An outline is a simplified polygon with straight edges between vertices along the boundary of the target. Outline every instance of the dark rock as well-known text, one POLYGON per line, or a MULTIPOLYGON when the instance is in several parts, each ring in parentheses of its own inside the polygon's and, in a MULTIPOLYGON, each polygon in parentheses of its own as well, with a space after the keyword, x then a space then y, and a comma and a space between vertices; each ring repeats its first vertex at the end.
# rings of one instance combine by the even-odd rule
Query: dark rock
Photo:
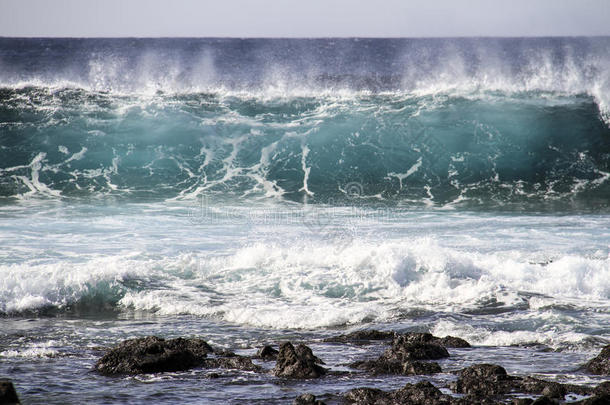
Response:
POLYGON ((167 340, 153 336, 143 338, 131 339, 122 342, 117 346, 109 350, 96 364, 95 369, 99 372, 106 375, 119 374, 128 374, 151 373, 169 371, 182 371, 202 364, 208 353, 214 350, 204 341, 200 339, 188 339, 180 338, 167 340))
POLYGON ((220 378, 220 375, 217 373, 211 373, 207 376, 211 379, 215 379, 220 378))
POLYGON ((366 330, 361 330, 342 335, 324 339, 325 342, 352 343, 369 343, 370 341, 389 340, 402 336, 406 342, 414 343, 418 342, 429 343, 435 343, 445 347, 454 348, 466 348, 471 347, 469 343, 463 339, 456 337, 448 336, 441 338, 434 336, 429 333, 409 332, 402 334, 390 331, 366 330))
POLYGON ((324 339, 325 342, 350 343, 367 343, 371 341, 386 340, 391 340, 396 336, 395 332, 388 331, 368 330, 363 330, 324 339))
POLYGON ((259 358, 265 360, 276 360, 279 352, 271 346, 267 345, 263 347, 257 352, 256 358, 259 358))
POLYGON ((11 380, 5 379, 0 379, 0 404, 4 405, 15 404, 20 404, 18 396, 13 384, 11 380))
POLYGON ((437 388, 429 382, 423 381, 414 385, 412 384, 407 384, 399 390, 395 391, 391 394, 391 397, 395 403, 419 405, 448 404, 452 401, 449 396, 444 394, 437 388))
POLYGON ((379 389, 369 388, 364 388, 359 388, 353 389, 346 393, 344 397, 345 401, 349 403, 353 403, 365 405, 366 404, 384 404, 389 403, 389 398, 388 393, 379 389))
MULTIPOLYGON (((445 348, 438 344, 420 340, 416 338, 414 340, 413 335, 401 335, 393 340, 392 345, 389 349, 385 351, 382 357, 389 361, 396 361, 403 362, 413 360, 432 360, 449 357, 449 354, 445 348)), ((418 334, 421 335, 430 335, 428 334, 418 334)))
POLYGON ((514 405, 531 405, 534 401, 533 399, 529 398, 517 398, 519 399, 514 399, 512 403, 514 405))
POLYGON ((361 361, 353 363, 350 366, 354 368, 371 372, 374 374, 388 374, 411 375, 432 374, 441 372, 441 368, 437 363, 431 362, 422 362, 417 360, 437 359, 449 356, 447 350, 438 343, 428 343, 435 340, 431 334, 421 333, 409 333, 407 334, 399 335, 392 341, 392 346, 388 349, 376 360, 361 361))
POLYGON ((303 394, 299 396, 293 401, 293 405, 325 405, 325 403, 319 400, 316 400, 316 397, 312 394, 303 394))
POLYGON ((609 394, 610 394, 610 381, 606 381, 601 383, 596 387, 595 386, 594 392, 596 395, 609 394))
POLYGON ((594 374, 603 375, 610 375, 610 345, 606 345, 602 350, 599 355, 588 362, 585 367, 588 371, 594 374))
POLYGON ((610 394, 602 394, 600 395, 596 395, 590 398, 584 400, 573 404, 584 405, 606 405, 610 404, 610 394))
POLYGON ((214 349, 213 353, 218 356, 225 357, 233 357, 237 355, 233 352, 227 349, 216 348, 218 349, 214 349))
POLYGON ((519 381, 516 382, 516 389, 522 392, 546 396, 553 398, 563 399, 567 393, 572 392, 581 395, 589 395, 594 391, 591 387, 568 384, 559 384, 561 383, 547 381, 531 377, 526 377, 519 381))
POLYGON ((541 397, 540 397, 533 402, 532 401, 532 405, 556 405, 560 403, 554 399, 547 396, 543 396, 541 397))
POLYGON ((376 375, 388 374, 409 375, 428 375, 442 372, 440 365, 434 362, 409 361, 403 362, 393 361, 389 361, 382 357, 377 360, 361 361, 350 364, 352 368, 368 371, 376 375))
POLYGON ((525 392, 530 393, 546 396, 550 398, 556 398, 563 399, 568 392, 565 386, 559 383, 546 381, 530 377, 525 377, 520 383, 521 390, 525 392))
POLYGON ((558 383, 553 383, 555 384, 550 384, 546 385, 542 391, 542 395, 551 398, 563 399, 567 393, 566 389, 562 385, 558 383))
POLYGON ((470 395, 476 397, 486 397, 505 394, 510 392, 515 387, 515 383, 518 379, 510 376, 506 373, 505 369, 500 366, 491 364, 477 364, 461 370, 459 374, 458 380, 450 385, 452 390, 458 393, 470 395))
POLYGON ((261 367, 254 364, 250 358, 242 356, 235 355, 231 357, 208 358, 204 360, 202 365, 206 368, 216 368, 235 369, 245 371, 260 371, 261 367))
POLYGON ((457 337, 449 336, 445 336, 447 337, 440 338, 436 338, 435 342, 438 343, 447 348, 469 348, 472 346, 465 340, 457 337))
POLYGON ((440 339, 429 333, 412 332, 409 332, 396 336, 400 338, 405 342, 412 343, 419 342, 432 343, 436 343, 435 341, 440 339))
POLYGON ((449 396, 444 394, 430 383, 425 381, 414 384, 407 384, 398 390, 391 392, 385 392, 377 389, 367 388, 359 388, 349 391, 344 397, 347 403, 385 405, 396 405, 400 404, 421 405, 448 405, 456 402, 449 396))
POLYGON ((326 374, 327 370, 316 363, 321 363, 321 360, 315 356, 309 347, 301 344, 295 348, 290 342, 281 343, 276 365, 273 370, 274 375, 278 377, 301 378, 316 378, 326 374))
POLYGON ((428 333, 409 332, 399 336, 403 336, 405 341, 413 343, 415 342, 432 343, 438 344, 444 347, 455 348, 466 348, 471 347, 469 343, 463 339, 456 337, 451 336, 447 336, 442 338, 431 335, 433 334, 428 333))

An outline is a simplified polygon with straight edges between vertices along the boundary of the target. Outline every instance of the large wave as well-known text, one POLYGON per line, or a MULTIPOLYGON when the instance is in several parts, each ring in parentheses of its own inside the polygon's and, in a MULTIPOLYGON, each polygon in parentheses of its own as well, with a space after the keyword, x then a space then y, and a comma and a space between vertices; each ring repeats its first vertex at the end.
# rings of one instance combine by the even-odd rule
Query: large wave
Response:
POLYGON ((192 198, 204 194, 238 198, 276 197, 297 201, 332 202, 355 195, 362 199, 433 205, 506 206, 527 204, 606 209, 610 200, 610 136, 608 106, 610 40, 606 39, 561 39, 467 40, 0 40, 0 139, 0 196, 13 199, 40 196, 63 198, 111 196, 125 198, 192 198))

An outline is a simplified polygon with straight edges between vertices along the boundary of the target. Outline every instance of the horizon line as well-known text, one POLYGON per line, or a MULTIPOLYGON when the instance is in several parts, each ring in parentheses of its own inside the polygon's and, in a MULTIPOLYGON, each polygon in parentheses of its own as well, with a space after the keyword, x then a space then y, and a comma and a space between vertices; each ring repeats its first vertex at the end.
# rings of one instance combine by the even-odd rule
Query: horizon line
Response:
POLYGON ((584 35, 577 35, 480 35, 438 36, 12 36, 0 35, 0 39, 243 39, 271 39, 275 40, 280 39, 311 40, 320 39, 515 39, 538 38, 542 39, 547 38, 609 38, 610 34, 584 35))

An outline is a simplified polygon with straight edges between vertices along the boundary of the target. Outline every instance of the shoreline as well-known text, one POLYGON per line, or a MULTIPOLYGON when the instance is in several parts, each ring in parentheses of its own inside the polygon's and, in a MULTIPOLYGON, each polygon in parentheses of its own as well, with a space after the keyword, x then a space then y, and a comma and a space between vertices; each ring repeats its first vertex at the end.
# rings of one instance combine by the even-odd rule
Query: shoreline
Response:
MULTIPOLYGON (((160 339, 149 337, 117 342, 117 346, 92 348, 95 355, 90 358, 88 374, 95 374, 99 384, 137 381, 152 386, 158 385, 157 394, 163 396, 165 392, 162 382, 168 379, 176 385, 187 380, 217 384, 219 389, 224 385, 226 392, 217 391, 213 397, 198 397, 205 402, 243 403, 239 396, 233 397, 231 392, 236 380, 248 391, 256 391, 269 385, 280 391, 275 395, 249 398, 252 403, 339 404, 346 403, 369 404, 420 403, 430 405, 479 403, 494 404, 507 403, 523 405, 548 403, 603 404, 610 396, 610 344, 600 353, 600 376, 583 369, 584 364, 574 364, 572 373, 545 379, 543 364, 539 373, 506 372, 497 355, 490 362, 472 361, 472 357, 485 358, 485 352, 508 351, 512 348, 471 346, 462 339, 449 337, 439 338, 427 333, 362 330, 318 339, 294 333, 291 340, 263 341, 254 348, 229 348, 209 345, 203 340, 191 338, 160 339), (144 352, 147 365, 154 364, 151 373, 137 369, 109 372, 101 366, 109 357, 129 365, 140 364, 144 352), (283 353, 289 345, 292 355, 283 353), (116 356, 116 350, 121 347, 124 351, 116 356), (175 352, 175 341, 181 346, 175 352), (135 341, 141 346, 128 346, 135 341), (588 384, 581 383, 588 376, 588 384), (440 348, 446 349, 446 356, 440 348)), ((30 396, 31 390, 20 390, 23 381, 13 379, 21 400, 31 404, 40 402, 30 396)), ((536 349, 513 347, 512 356, 523 350, 536 354, 536 349)), ((116 399, 112 402, 142 402, 116 399)), ((185 404, 192 401, 175 397, 185 404)), ((75 375, 75 380, 87 377, 75 375)), ((70 359, 59 357, 59 361, 70 359)))

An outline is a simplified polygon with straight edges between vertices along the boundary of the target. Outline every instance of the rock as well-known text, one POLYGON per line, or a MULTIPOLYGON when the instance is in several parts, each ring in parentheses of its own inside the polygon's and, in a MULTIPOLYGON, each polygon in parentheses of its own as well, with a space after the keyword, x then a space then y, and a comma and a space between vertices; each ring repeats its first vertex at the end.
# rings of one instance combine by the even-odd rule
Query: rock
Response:
POLYGON ((469 348, 472 346, 465 340, 457 337, 449 336, 445 336, 447 337, 440 338, 436 338, 436 343, 438 343, 447 348, 469 348))
POLYGON ((601 375, 610 375, 610 345, 606 345, 602 350, 599 355, 588 362, 585 367, 590 373, 601 375))
POLYGON ((449 354, 444 347, 436 343, 431 343, 417 339, 413 339, 413 335, 401 335, 394 339, 390 348, 384 352, 383 357, 389 361, 396 361, 403 362, 413 360, 432 360, 449 357, 449 354))
POLYGON ((217 348, 218 349, 214 349, 213 353, 218 356, 223 357, 232 357, 237 355, 233 352, 227 349, 217 348))
POLYGON ((514 399, 512 403, 514 405, 531 405, 534 401, 533 399, 529 398, 517 398, 519 399, 514 399))
POLYGON ((374 341, 395 339, 396 337, 403 336, 405 341, 413 343, 418 342, 431 343, 435 343, 444 347, 455 348, 466 348, 471 347, 469 343, 463 339, 456 337, 448 336, 441 338, 434 336, 429 333, 409 332, 402 334, 390 331, 366 330, 361 330, 342 335, 324 339, 325 342, 351 343, 364 344, 374 341))
POLYGON ((593 391, 593 389, 589 387, 570 384, 559 384, 561 383, 547 381, 531 377, 526 377, 521 380, 516 382, 516 389, 522 392, 546 396, 553 398, 563 399, 567 393, 571 392, 580 395, 590 395, 593 391))
POLYGON ((384 405, 396 405, 400 404, 419 405, 448 405, 456 402, 449 396, 444 394, 429 382, 424 381, 416 384, 407 384, 398 390, 391 392, 385 392, 381 390, 370 388, 359 388, 349 391, 344 397, 345 401, 349 403, 384 405))
POLYGON ((505 370, 501 366, 490 364, 477 364, 461 370, 459 374, 458 380, 450 385, 452 390, 456 392, 476 397, 486 397, 505 394, 510 392, 514 387, 517 379, 508 375, 505 370))
POLYGON ((610 394, 602 394, 600 395, 596 395, 590 398, 584 400, 573 404, 584 405, 606 405, 610 404, 610 394))
POLYGON ((235 369, 245 371, 260 371, 261 367, 254 364, 250 358, 242 356, 234 355, 231 357, 209 358, 204 360, 202 365, 206 368, 216 368, 235 369))
POLYGON ((540 397, 531 403, 533 405, 555 405, 559 404, 559 402, 547 396, 544 396, 540 397))
POLYGON ((382 357, 377 360, 361 361, 350 364, 350 367, 371 372, 375 375, 389 374, 408 375, 429 375, 442 372, 440 365, 434 362, 409 361, 403 362, 393 361, 389 361, 382 357))
POLYGON ((7 379, 0 379, 0 404, 7 405, 20 404, 20 402, 17 393, 11 380, 7 379))
POLYGON ((325 405, 325 403, 321 401, 317 400, 313 394, 303 394, 299 396, 293 401, 293 405, 325 405))
POLYGON ((316 378, 326 374, 327 370, 316 363, 321 363, 321 360, 315 356, 309 347, 301 344, 295 348, 290 342, 281 343, 277 359, 276 365, 273 370, 274 375, 278 377, 301 378, 316 378))
POLYGON ((394 403, 401 404, 425 405, 440 404, 450 404, 451 400, 449 396, 444 394, 437 388, 429 382, 423 381, 414 385, 412 384, 407 384, 402 388, 392 393, 391 397, 394 403))
POLYGON ((117 346, 109 350, 96 364, 95 369, 102 374, 110 375, 117 374, 129 374, 150 373, 170 371, 183 371, 202 364, 208 353, 214 350, 204 341, 200 339, 188 339, 180 338, 167 340, 154 336, 142 338, 125 340, 117 346))
POLYGON ((451 336, 447 336, 442 338, 431 335, 433 334, 427 333, 409 332, 401 335, 399 335, 404 337, 405 341, 411 342, 415 342, 434 343, 440 345, 444 347, 455 348, 466 348, 471 347, 469 343, 463 339, 456 337, 451 336))
POLYGON ((369 388, 359 388, 353 389, 346 393, 344 397, 345 401, 349 403, 363 404, 372 404, 379 403, 381 404, 388 403, 383 400, 389 400, 388 395, 389 394, 379 389, 369 388))
POLYGON ((417 360, 437 359, 450 356, 445 348, 436 343, 428 343, 434 341, 434 337, 430 334, 422 333, 408 333, 395 337, 390 348, 388 349, 376 360, 361 361, 353 363, 350 366, 354 368, 371 372, 374 374, 388 374, 411 375, 432 374, 441 372, 441 368, 437 363, 431 362, 422 362, 417 360))
POLYGON ((324 339, 325 342, 350 343, 356 343, 365 344, 371 341, 386 340, 391 340, 396 336, 395 332, 389 331, 367 330, 361 330, 342 335, 337 336, 324 339))
POLYGON ((610 381, 606 381, 599 384, 599 385, 595 387, 594 392, 597 395, 610 394, 610 381))
POLYGON ((267 345, 263 347, 257 352, 256 358, 259 358, 263 360, 276 360, 279 352, 271 346, 267 345))
POLYGON ((530 377, 526 377, 520 382, 521 390, 524 392, 536 394, 546 396, 550 398, 556 398, 563 399, 568 392, 565 386, 559 383, 546 381, 530 377))

